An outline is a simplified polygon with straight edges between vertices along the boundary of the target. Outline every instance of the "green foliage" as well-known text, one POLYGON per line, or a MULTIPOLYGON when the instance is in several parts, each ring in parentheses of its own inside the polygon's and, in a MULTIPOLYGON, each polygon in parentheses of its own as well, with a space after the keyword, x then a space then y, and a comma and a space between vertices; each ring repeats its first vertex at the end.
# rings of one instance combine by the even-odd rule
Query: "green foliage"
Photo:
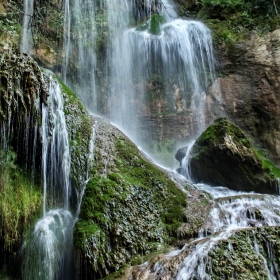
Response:
POLYGON ((230 44, 247 38, 251 30, 254 30, 261 34, 274 30, 280 27, 280 22, 278 14, 280 10, 280 5, 275 2, 275 7, 273 1, 274 0, 255 0, 251 1, 241 0, 201 0, 200 4, 201 6, 200 10, 197 15, 200 18, 204 19, 209 26, 214 32, 214 42, 220 43, 224 42, 230 44))
POLYGON ((20 36, 21 30, 20 24, 9 14, 5 15, 0 13, 0 45, 6 41, 4 40, 6 40, 13 45, 15 45, 19 43, 20 36))
POLYGON ((3 230, 2 232, 6 247, 9 247, 19 240, 25 228, 33 217, 33 215, 39 213, 42 200, 42 197, 40 189, 33 185, 21 169, 18 168, 15 163, 16 156, 14 152, 10 151, 4 152, 0 150, 0 211, 1 215, 0 218, 3 230))
POLYGON ((245 0, 202 0, 201 2, 202 6, 212 6, 216 7, 216 6, 224 8, 228 8, 235 9, 240 7, 244 7, 245 3, 245 0))

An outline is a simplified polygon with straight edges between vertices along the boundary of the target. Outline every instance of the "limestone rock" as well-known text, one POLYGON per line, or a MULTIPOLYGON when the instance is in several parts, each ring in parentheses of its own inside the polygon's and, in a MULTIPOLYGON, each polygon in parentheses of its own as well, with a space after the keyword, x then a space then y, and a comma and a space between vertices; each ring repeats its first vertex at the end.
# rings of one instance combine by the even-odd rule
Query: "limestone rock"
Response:
POLYGON ((111 272, 117 270, 126 263, 132 261, 134 257, 148 254, 157 250, 167 243, 173 243, 177 238, 177 230, 185 219, 184 208, 186 204, 186 196, 170 178, 168 174, 152 164, 122 132, 105 120, 94 117, 96 124, 96 134, 94 144, 94 165, 90 173, 90 179, 87 185, 83 199, 80 216, 74 230, 74 240, 79 258, 80 271, 86 271, 88 279, 104 277, 111 272))
POLYGON ((190 161, 189 161, 192 179, 196 182, 204 182, 213 185, 221 185, 235 190, 250 191, 254 191, 260 193, 277 194, 277 178, 272 174, 268 168, 264 168, 262 161, 253 148, 249 140, 239 128, 224 118, 219 118, 205 131, 201 135, 196 141, 190 152, 190 161))

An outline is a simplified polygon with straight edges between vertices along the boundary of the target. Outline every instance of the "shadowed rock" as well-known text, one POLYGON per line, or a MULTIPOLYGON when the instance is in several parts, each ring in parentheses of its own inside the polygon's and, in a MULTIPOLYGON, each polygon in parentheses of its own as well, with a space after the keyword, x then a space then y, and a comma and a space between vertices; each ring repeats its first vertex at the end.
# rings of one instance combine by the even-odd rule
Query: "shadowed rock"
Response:
POLYGON ((182 161, 185 156, 186 156, 188 149, 189 146, 186 146, 181 148, 176 152, 175 157, 175 159, 179 161, 180 162, 180 166, 182 166, 182 161))
POLYGON ((277 194, 277 178, 271 173, 270 169, 264 167, 262 159, 253 148, 250 141, 238 127, 224 118, 219 118, 210 126, 201 135, 196 141, 190 152, 190 165, 191 175, 194 182, 204 182, 213 185, 221 185, 235 190, 252 191, 260 193, 277 194))

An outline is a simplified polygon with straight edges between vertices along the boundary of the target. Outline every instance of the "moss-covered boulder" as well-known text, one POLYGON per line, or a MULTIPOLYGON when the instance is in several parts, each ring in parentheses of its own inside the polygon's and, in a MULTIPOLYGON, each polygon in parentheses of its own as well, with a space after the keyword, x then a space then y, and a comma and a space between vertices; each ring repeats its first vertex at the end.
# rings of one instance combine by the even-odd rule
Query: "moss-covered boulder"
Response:
POLYGON ((74 231, 74 239, 75 247, 79 257, 80 271, 85 274, 84 279, 92 279, 96 277, 102 277, 118 269, 126 263, 135 261, 142 256, 161 249, 167 244, 175 242, 177 230, 184 219, 183 211, 186 204, 186 196, 165 173, 149 161, 125 135, 107 121, 96 119, 95 128, 94 155, 94 165, 91 171, 91 175, 84 194, 80 216, 74 231))
POLYGON ((267 166, 265 167, 261 158, 254 149, 249 139, 244 134, 241 129, 224 118, 219 118, 201 134, 194 144, 190 152, 190 159, 189 164, 192 178, 194 182, 204 182, 213 185, 221 185, 235 190, 250 191, 254 191, 259 193, 278 194, 278 182, 276 177, 267 166))

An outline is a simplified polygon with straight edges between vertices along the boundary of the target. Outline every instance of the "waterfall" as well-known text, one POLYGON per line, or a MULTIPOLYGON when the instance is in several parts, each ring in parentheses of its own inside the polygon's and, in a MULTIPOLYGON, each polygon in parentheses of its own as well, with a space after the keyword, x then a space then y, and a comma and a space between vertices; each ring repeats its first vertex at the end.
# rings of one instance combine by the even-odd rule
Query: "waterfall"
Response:
POLYGON ((65 259, 66 255, 71 255, 69 252, 71 245, 73 222, 73 217, 69 210, 69 199, 71 191, 69 178, 70 174, 70 156, 67 129, 63 109, 63 103, 59 84, 50 79, 49 94, 47 105, 42 104, 42 170, 43 192, 43 217, 38 220, 24 245, 25 258, 24 261, 24 279, 29 280, 33 279, 52 280, 62 270, 61 266, 70 261, 65 259))
POLYGON ((65 62, 64 67, 64 80, 77 92, 89 111, 106 117, 125 132, 136 144, 146 150, 150 144, 152 137, 152 131, 143 134, 141 130, 146 124, 142 116, 173 114, 189 114, 190 127, 185 128, 191 131, 193 139, 205 128, 205 111, 210 105, 205 103, 209 86, 214 85, 214 91, 218 92, 218 88, 215 82, 215 62, 212 45, 211 32, 205 25, 197 21, 179 19, 172 1, 146 1, 126 0, 122 1, 112 0, 101 1, 97 3, 88 1, 81 3, 77 0, 70 6, 66 0, 66 11, 64 47, 65 62), (167 103, 154 104, 152 99, 167 100, 167 103))
POLYGON ((79 214, 82 198, 89 174, 93 159, 95 128, 95 124, 89 144, 89 152, 87 156, 87 170, 85 170, 84 182, 81 189, 75 189, 77 197, 77 202, 73 209, 70 208, 69 202, 72 192, 70 180, 70 149, 68 139, 68 135, 64 112, 63 100, 60 85, 50 77, 47 103, 42 105, 42 124, 41 128, 42 144, 42 163, 43 215, 36 223, 29 233, 23 247, 24 258, 23 269, 23 279, 28 280, 40 279, 38 280, 70 279, 74 270, 73 259, 73 228, 79 214))
POLYGON ((32 48, 32 39, 31 26, 33 17, 34 7, 34 0, 24 0, 24 13, 22 29, 22 37, 21 41, 20 50, 21 52, 29 54, 31 52, 32 48))

